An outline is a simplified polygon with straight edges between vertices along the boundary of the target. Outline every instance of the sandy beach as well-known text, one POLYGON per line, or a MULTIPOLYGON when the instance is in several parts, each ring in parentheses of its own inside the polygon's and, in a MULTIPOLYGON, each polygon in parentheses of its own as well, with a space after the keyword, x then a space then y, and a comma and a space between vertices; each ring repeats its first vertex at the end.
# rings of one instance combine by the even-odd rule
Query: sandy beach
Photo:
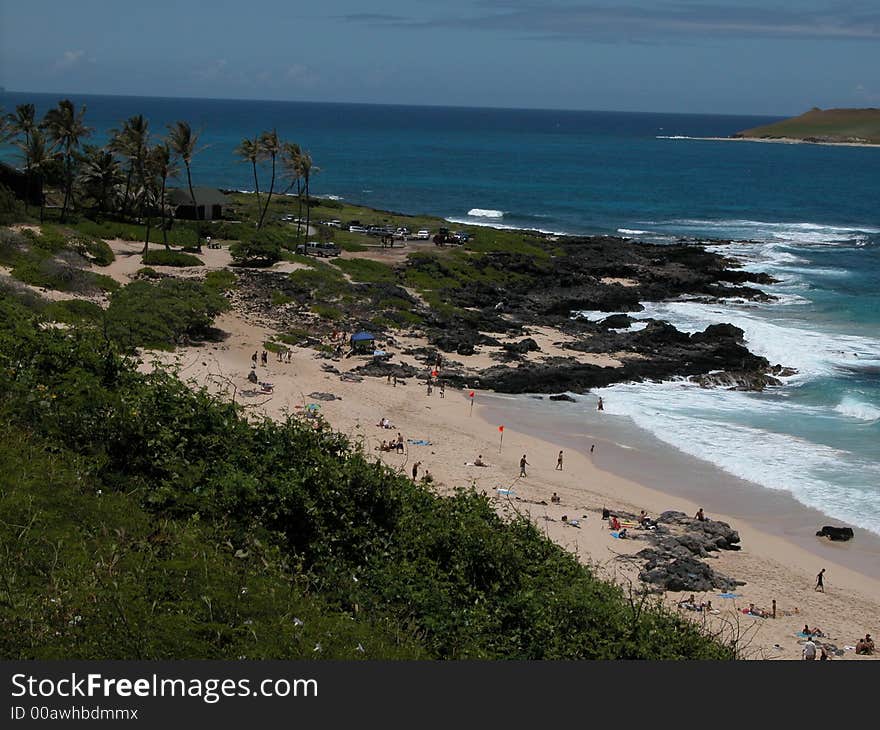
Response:
MULTIPOLYGON (((598 466, 596 457, 529 431, 527 423, 505 422, 502 444, 495 411, 483 403, 492 397, 476 391, 472 411, 468 392, 447 389, 442 399, 437 388, 429 396, 423 380, 409 379, 395 384, 374 377, 352 382, 324 369, 332 367, 343 373, 367 362, 368 358, 327 359, 306 348, 291 347, 291 363, 281 362, 269 351, 267 364, 256 367, 259 381, 273 383, 272 393, 261 393, 247 380, 252 356, 273 333, 230 312, 215 323, 229 336, 224 342, 147 355, 143 368, 155 361, 178 366, 182 378, 234 398, 255 416, 281 417, 306 413, 311 405, 336 430, 344 433, 367 453, 407 476, 418 462, 418 478, 429 472, 439 494, 468 485, 491 496, 501 513, 525 513, 553 540, 570 550, 604 577, 635 587, 638 583, 638 565, 626 558, 646 546, 639 540, 614 540, 601 516, 602 507, 656 515, 672 508, 692 515, 702 504, 633 481, 598 466), (404 453, 380 451, 380 444, 399 435, 408 442, 404 453), (519 460, 524 453, 529 463, 527 478, 519 479, 519 460), (555 469, 559 448, 564 448, 563 470, 555 469), (393 427, 386 430, 376 424, 388 417, 393 427), (480 455, 489 467, 472 465, 480 455), (554 491, 561 497, 558 505, 550 502, 554 491)), ((682 613, 727 637, 737 635, 747 657, 769 659, 800 659, 803 639, 797 635, 805 624, 822 629, 827 643, 844 651, 838 658, 868 660, 847 649, 867 632, 877 636, 880 609, 880 582, 840 561, 818 557, 786 535, 771 534, 737 517, 711 513, 711 518, 729 522, 742 536, 742 550, 711 557, 712 567, 745 583, 732 600, 711 594, 695 595, 697 602, 711 600, 719 614, 682 613), (752 617, 741 612, 751 603, 768 610, 776 600, 777 619, 752 617), (826 593, 814 591, 817 565, 826 568, 826 593)), ((686 596, 671 592, 662 598, 673 608, 686 596)), ((419 364, 404 355, 396 360, 419 364)))

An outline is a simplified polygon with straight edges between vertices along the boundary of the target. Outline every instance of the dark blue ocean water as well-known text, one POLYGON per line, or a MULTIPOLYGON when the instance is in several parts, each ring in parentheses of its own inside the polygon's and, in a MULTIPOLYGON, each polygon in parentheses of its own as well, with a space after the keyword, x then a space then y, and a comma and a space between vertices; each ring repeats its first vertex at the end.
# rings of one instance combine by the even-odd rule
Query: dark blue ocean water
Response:
MULTIPOLYGON (((725 248, 753 270, 770 272, 781 281, 770 289, 780 298, 776 304, 758 306, 734 301, 713 305, 685 302, 650 305, 645 315, 660 314, 685 329, 700 329, 713 322, 730 321, 744 329, 750 349, 800 371, 784 388, 762 394, 704 391, 680 383, 618 386, 605 393, 607 415, 630 420, 678 448, 771 489, 781 489, 835 517, 880 532, 880 149, 708 141, 685 138, 723 136, 774 120, 761 117, 512 110, 82 96, 72 100, 87 107, 86 123, 96 128, 96 142, 128 116, 143 112, 158 136, 177 118, 201 128, 205 148, 194 161, 194 184, 253 189, 250 166, 236 161, 233 150, 241 139, 271 128, 310 151, 320 172, 312 178, 312 192, 400 212, 434 214, 454 221, 567 233, 616 233, 661 242, 683 235, 706 239, 733 238, 750 242, 725 248)), ((27 100, 36 103, 40 114, 59 97, 6 93, 0 101, 7 110, 27 100)))

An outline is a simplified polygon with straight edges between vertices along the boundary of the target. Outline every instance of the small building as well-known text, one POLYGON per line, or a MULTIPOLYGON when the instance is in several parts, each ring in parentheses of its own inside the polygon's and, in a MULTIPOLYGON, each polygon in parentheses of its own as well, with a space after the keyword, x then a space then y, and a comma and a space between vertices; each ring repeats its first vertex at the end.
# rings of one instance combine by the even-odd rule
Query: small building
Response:
POLYGON ((223 206, 229 205, 231 200, 218 189, 206 187, 193 187, 195 198, 194 202, 188 188, 177 188, 169 190, 167 194, 167 203, 174 208, 174 214, 175 218, 190 220, 213 220, 222 218, 223 206))
POLYGON ((372 354, 374 350, 375 338, 373 335, 365 331, 361 331, 351 336, 350 343, 353 350, 358 353, 363 353, 372 354))

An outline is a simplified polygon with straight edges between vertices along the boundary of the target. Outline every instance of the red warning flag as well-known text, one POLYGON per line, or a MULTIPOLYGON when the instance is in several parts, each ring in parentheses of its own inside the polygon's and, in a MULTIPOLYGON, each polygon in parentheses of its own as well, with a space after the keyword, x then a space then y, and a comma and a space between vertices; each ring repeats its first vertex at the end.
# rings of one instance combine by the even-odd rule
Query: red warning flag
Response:
POLYGON ((498 430, 503 433, 504 429, 504 427, 503 425, 499 425, 498 430))

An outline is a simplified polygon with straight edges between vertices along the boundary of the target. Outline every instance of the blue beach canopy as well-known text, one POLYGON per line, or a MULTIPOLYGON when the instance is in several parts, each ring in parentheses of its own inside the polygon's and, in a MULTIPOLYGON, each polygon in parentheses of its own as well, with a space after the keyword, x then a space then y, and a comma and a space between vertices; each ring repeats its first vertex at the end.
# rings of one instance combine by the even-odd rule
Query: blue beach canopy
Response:
POLYGON ((352 335, 351 340, 352 342, 371 341, 375 339, 373 335, 367 332, 363 331, 352 335))

